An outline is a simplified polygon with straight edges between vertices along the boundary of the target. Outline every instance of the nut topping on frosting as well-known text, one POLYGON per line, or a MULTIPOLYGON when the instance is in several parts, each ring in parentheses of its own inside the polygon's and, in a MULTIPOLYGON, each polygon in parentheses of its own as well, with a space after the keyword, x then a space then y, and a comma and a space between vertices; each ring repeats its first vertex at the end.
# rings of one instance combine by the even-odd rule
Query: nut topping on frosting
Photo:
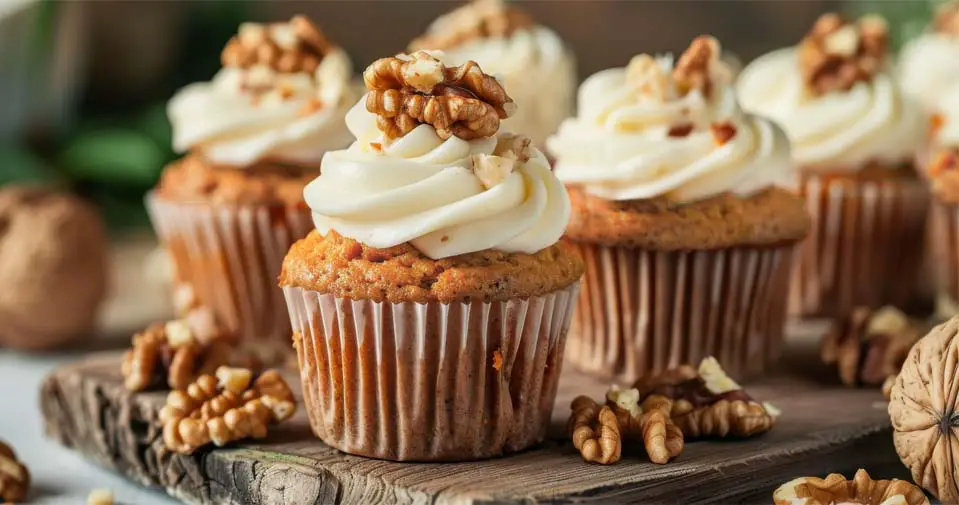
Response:
POLYGON ((658 63, 654 57, 648 54, 639 54, 631 59, 626 69, 626 80, 637 89, 641 96, 660 102, 664 101, 670 96, 670 84, 669 77, 663 66, 658 63))
POLYGON ((711 96, 713 86, 714 70, 719 60, 721 50, 719 42, 711 36, 701 35, 692 41, 689 47, 681 56, 675 66, 673 76, 681 94, 684 95, 695 89, 700 90, 706 98, 711 96))
POLYGON ((933 22, 933 29, 938 33, 954 36, 959 36, 959 2, 950 2, 940 6, 937 10, 933 22))
POLYGON ((476 0, 453 11, 438 19, 424 35, 413 40, 410 45, 410 51, 425 49, 432 50, 448 50, 477 39, 508 37, 516 31, 534 25, 533 21, 526 13, 514 6, 505 4, 502 0, 476 0))
POLYGON ((420 124, 429 124, 434 127, 438 136, 443 139, 453 136, 466 140, 489 137, 498 132, 500 121, 514 113, 515 105, 500 83, 490 75, 484 74, 477 63, 470 61, 458 67, 447 67, 430 53, 421 51, 412 54, 380 59, 369 66, 364 73, 364 81, 369 91, 366 101, 366 110, 377 115, 377 127, 389 138, 400 138, 420 124))
POLYGON ((480 180, 487 190, 504 181, 513 170, 517 163, 525 163, 531 158, 531 138, 522 135, 504 134, 497 139, 497 145, 491 155, 477 154, 472 156, 472 169, 474 173, 480 180))
POLYGON ((250 68, 256 66, 264 66, 277 72, 284 73, 306 72, 313 73, 317 68, 322 60, 334 47, 313 23, 304 16, 299 15, 294 17, 287 23, 275 23, 267 25, 255 23, 245 23, 240 26, 238 35, 231 38, 222 52, 221 60, 224 67, 250 68))
POLYGON ((858 82, 869 82, 884 64, 888 42, 888 30, 885 20, 876 16, 865 16, 854 24, 848 22, 836 13, 827 13, 820 17, 800 44, 799 53, 800 66, 807 88, 813 95, 820 96, 835 91, 847 91, 858 82))

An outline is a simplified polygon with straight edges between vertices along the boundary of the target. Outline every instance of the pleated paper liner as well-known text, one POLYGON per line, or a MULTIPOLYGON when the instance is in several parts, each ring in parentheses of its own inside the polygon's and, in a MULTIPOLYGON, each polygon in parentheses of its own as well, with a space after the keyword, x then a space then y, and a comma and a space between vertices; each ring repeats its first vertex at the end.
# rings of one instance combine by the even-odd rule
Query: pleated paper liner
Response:
POLYGON ((462 461, 486 458, 525 449, 545 439, 562 367, 565 342, 578 288, 577 284, 544 296, 490 303, 393 303, 346 299, 299 288, 285 287, 303 385, 304 403, 314 434, 327 444, 351 454, 398 461, 462 461))
POLYGON ((802 189, 812 224, 810 233, 799 249, 790 296, 790 314, 799 317, 833 317, 845 315, 858 305, 877 307, 889 304, 904 307, 920 296, 919 286, 923 267, 926 220, 929 198, 925 185, 920 179, 856 180, 841 178, 804 175, 802 189))
POLYGON ((949 317, 955 315, 956 304, 959 299, 959 206, 936 201, 930 208, 929 231, 937 291, 940 298, 940 316, 949 317))
POLYGON ((283 259, 290 246, 314 228, 308 208, 257 205, 239 206, 173 202, 150 193, 145 201, 156 232, 172 258, 177 283, 189 283, 200 301, 211 308, 224 326, 238 335, 241 343, 264 353, 289 352, 291 328, 282 292, 275 284, 283 259))
POLYGON ((579 248, 587 263, 584 284, 573 319, 567 354, 568 362, 594 376, 629 384, 644 374, 683 364, 698 363, 706 356, 715 356, 733 377, 742 379, 762 373, 779 357, 784 328, 790 266, 794 245, 763 248, 739 248, 697 251, 655 251, 579 243, 579 248))

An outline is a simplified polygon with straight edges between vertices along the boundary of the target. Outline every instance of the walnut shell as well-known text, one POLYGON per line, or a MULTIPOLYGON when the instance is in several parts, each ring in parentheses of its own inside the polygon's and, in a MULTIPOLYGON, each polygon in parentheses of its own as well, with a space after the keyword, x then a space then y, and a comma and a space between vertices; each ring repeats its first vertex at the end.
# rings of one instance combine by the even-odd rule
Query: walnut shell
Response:
POLYGON ((959 496, 954 463, 959 457, 959 366, 959 315, 934 328, 913 346, 892 388, 888 410, 894 431, 894 445, 903 463, 911 470, 914 481, 945 503, 959 503, 959 496))
POLYGON ((4 289, 0 291, 0 345, 21 349, 49 349, 90 335, 107 288, 107 242, 105 228, 100 216, 94 208, 72 195, 35 187, 8 186, 0 189, 0 284, 4 289))

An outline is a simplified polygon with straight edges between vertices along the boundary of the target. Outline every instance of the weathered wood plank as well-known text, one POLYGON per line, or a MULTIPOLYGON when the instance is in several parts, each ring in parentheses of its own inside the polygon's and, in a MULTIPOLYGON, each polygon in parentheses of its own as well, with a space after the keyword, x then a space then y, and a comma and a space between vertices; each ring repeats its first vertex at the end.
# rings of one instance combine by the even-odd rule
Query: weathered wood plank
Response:
POLYGON ((766 435, 750 441, 689 443, 679 460, 664 466, 652 465, 642 455, 629 455, 618 465, 603 467, 585 464, 561 434, 570 399, 577 394, 601 395, 606 386, 568 369, 561 382, 551 440, 534 450, 490 461, 453 464, 395 463, 345 455, 312 438, 303 412, 275 430, 267 441, 183 456, 171 454, 163 449, 156 417, 165 397, 163 393, 130 394, 123 389, 118 371, 118 354, 103 354, 59 369, 46 380, 41 397, 48 435, 99 463, 144 485, 160 488, 189 504, 290 504, 367 503, 371 504, 588 502, 593 503, 736 503, 767 500, 775 486, 797 475, 853 470, 861 466, 889 471, 901 469, 892 447, 885 406, 878 392, 826 388, 810 379, 782 376, 751 385, 750 391, 756 398, 772 400, 785 412, 778 426, 766 435))

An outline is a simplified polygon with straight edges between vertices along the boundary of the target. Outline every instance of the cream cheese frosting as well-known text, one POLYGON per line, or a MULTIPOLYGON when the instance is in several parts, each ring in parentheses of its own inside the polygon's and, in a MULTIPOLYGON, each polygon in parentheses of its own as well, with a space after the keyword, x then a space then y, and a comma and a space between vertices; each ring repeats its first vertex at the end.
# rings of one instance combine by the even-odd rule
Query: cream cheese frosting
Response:
POLYGON ((934 108, 938 118, 939 127, 936 129, 934 141, 937 146, 950 147, 959 147, 959 79, 954 84, 942 93, 934 108))
POLYGON ((198 151, 211 163, 239 167, 249 166, 263 159, 317 165, 325 152, 347 146, 352 141, 343 118, 356 96, 351 84, 352 68, 348 56, 341 48, 333 48, 322 60, 314 72, 303 71, 283 73, 264 65, 257 65, 246 68, 227 66, 220 70, 211 81, 191 84, 180 90, 167 105, 173 131, 173 147, 177 152, 198 151))
POLYGON ((499 182, 488 187, 476 173, 474 165, 479 157, 492 155, 497 146, 497 136, 466 141, 453 135, 443 141, 430 124, 421 124, 399 139, 387 139, 377 128, 375 115, 365 110, 365 97, 347 113, 346 123, 356 140, 348 149, 328 152, 322 161, 321 175, 304 189, 305 200, 312 210, 316 228, 323 235, 331 230, 375 248, 387 248, 408 242, 430 258, 437 259, 489 249, 511 252, 535 253, 557 242, 564 232, 570 216, 570 202, 564 187, 554 176, 544 155, 534 148, 528 162, 517 161, 515 168, 499 182))
POLYGON ((898 71, 899 81, 904 91, 923 106, 928 111, 934 110, 939 100, 951 85, 959 81, 959 37, 954 35, 928 31, 905 44, 900 54, 898 71))
POLYGON ((648 68, 648 81, 637 81, 625 67, 604 70, 588 78, 579 89, 577 116, 565 121, 557 134, 548 141, 548 149, 557 157, 556 174, 564 183, 583 185, 587 192, 608 200, 630 200, 666 197, 672 202, 687 203, 726 193, 748 196, 773 186, 792 188, 796 186, 796 175, 790 160, 788 141, 782 131, 770 121, 743 112, 737 103, 728 72, 720 61, 714 61, 710 73, 712 87, 709 97, 697 88, 681 94, 672 75, 674 68, 672 56, 651 57, 642 54, 630 63, 631 68, 641 59, 648 68), (733 133, 730 138, 717 141, 717 128, 724 128, 733 133))
MULTIPOLYGON (((507 33, 476 37, 451 47, 414 47, 414 49, 442 49, 446 54, 446 62, 476 61, 486 72, 498 78, 516 101, 522 105, 516 113, 503 123, 504 130, 529 136, 540 147, 549 135, 555 132, 561 121, 572 113, 576 79, 575 59, 554 31, 542 25, 528 25, 507 33)), ((458 30, 461 23, 478 22, 472 17, 506 15, 502 10, 512 8, 496 0, 468 4, 435 20, 427 30, 425 40, 434 35, 458 30)))
POLYGON ((922 141, 926 129, 925 120, 919 105, 905 95, 891 74, 880 70, 869 82, 859 81, 847 91, 834 91, 817 97, 809 92, 804 84, 796 48, 785 48, 762 56, 747 66, 739 76, 738 87, 739 99, 746 110, 767 116, 783 126, 791 141, 793 159, 805 169, 855 172, 873 162, 880 162, 894 169, 912 158, 922 141))

